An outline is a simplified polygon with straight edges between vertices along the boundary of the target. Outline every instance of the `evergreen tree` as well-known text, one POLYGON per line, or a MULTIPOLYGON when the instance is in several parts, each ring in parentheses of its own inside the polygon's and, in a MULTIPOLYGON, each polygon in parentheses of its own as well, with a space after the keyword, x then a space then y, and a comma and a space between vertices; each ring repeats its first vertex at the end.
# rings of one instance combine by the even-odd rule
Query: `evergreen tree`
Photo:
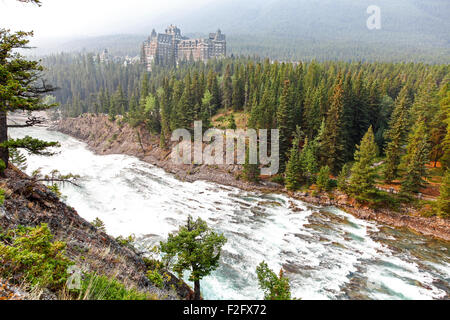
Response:
POLYGON ((355 163, 351 170, 351 175, 349 183, 349 191, 353 194, 359 196, 366 195, 375 191, 376 168, 374 166, 375 159, 377 155, 377 147, 371 125, 370 128, 364 136, 359 147, 358 145, 354 155, 355 163))
POLYGON ((283 93, 280 99, 280 103, 277 114, 277 126, 279 130, 279 146, 280 164, 280 168, 281 172, 284 172, 286 166, 286 162, 287 154, 291 144, 291 138, 295 128, 294 114, 294 110, 290 94, 290 83, 288 79, 284 83, 283 93))
POLYGON ((264 300, 291 300, 290 284, 288 278, 284 276, 284 271, 281 269, 278 277, 268 266, 263 260, 258 266, 256 270, 257 275, 260 288, 264 291, 264 300))
POLYGON ((232 104, 233 88, 231 76, 231 69, 230 65, 227 65, 226 70, 223 81, 223 107, 228 110, 231 108, 232 104))
POLYGON ((302 175, 303 171, 302 165, 300 160, 299 143, 299 139, 297 136, 293 141, 288 162, 287 162, 285 174, 285 185, 288 190, 294 191, 298 189, 301 185, 303 181, 302 175))
POLYGON ((384 174, 384 178, 387 183, 391 182, 398 177, 398 168, 400 164, 403 151, 403 146, 407 134, 408 126, 408 111, 410 103, 408 96, 408 90, 405 86, 400 93, 399 97, 396 99, 395 106, 386 136, 389 141, 385 151, 386 155, 384 174))
POLYGON ((446 170, 443 177, 440 189, 440 195, 437 201, 437 203, 438 215, 443 218, 450 218, 450 170, 446 170))
POLYGON ((442 141, 440 147, 442 155, 440 160, 443 168, 449 171, 450 167, 450 82, 446 82, 443 86, 440 93, 440 110, 441 116, 444 120, 443 126, 444 128, 442 141))
POLYGON ((254 164, 251 164, 250 161, 249 151, 249 147, 246 148, 246 153, 245 162, 243 166, 243 176, 245 180, 252 182, 258 182, 260 179, 260 170, 259 165, 258 163, 254 164))
POLYGON ((348 181, 347 181, 351 172, 351 168, 350 163, 346 163, 341 170, 337 178, 337 186, 340 191, 344 192, 348 192, 348 181))
POLYGON ((313 140, 310 142, 306 137, 304 146, 300 154, 300 162, 302 167, 304 179, 305 183, 309 185, 314 183, 315 177, 318 171, 318 167, 316 155, 317 153, 317 142, 313 140))
POLYGON ((340 170, 344 162, 344 149, 345 145, 342 121, 343 109, 344 104, 343 95, 342 79, 341 77, 334 88, 334 92, 331 101, 331 105, 325 123, 324 130, 320 147, 321 159, 322 159, 321 163, 329 167, 332 173, 338 173, 340 170))
POLYGON ((423 120, 419 119, 415 126, 415 128, 409 138, 406 155, 402 158, 402 165, 404 169, 404 178, 402 182, 402 191, 408 193, 417 193, 420 189, 426 185, 426 182, 423 178, 427 176, 426 165, 429 160, 429 151, 428 136, 426 131, 426 127, 423 120))
POLYGON ((186 225, 180 227, 177 233, 169 234, 168 241, 160 243, 161 252, 165 253, 164 259, 168 264, 172 264, 172 260, 177 257, 176 261, 173 264, 173 269, 181 279, 185 270, 190 270, 190 275, 189 280, 194 282, 194 290, 195 300, 201 300, 201 295, 200 280, 208 275, 218 267, 222 247, 226 242, 226 238, 222 235, 213 232, 203 220, 199 218, 196 221, 189 215, 186 225))
MULTIPOLYGON (((54 106, 43 104, 42 99, 44 94, 53 91, 53 87, 47 85, 45 81, 41 78, 43 68, 38 61, 28 61, 15 51, 28 48, 28 37, 33 35, 33 33, 22 32, 10 33, 8 30, 0 29, 0 132, 0 159, 8 168, 9 156, 9 147, 22 148, 32 151, 40 152, 44 150, 48 147, 58 145, 55 143, 49 143, 35 139, 24 139, 8 140, 7 112, 12 112, 18 109, 32 111, 44 110, 54 106)), ((20 127, 28 127, 36 124, 36 120, 30 118, 28 123, 20 127)))
POLYGON ((320 170, 318 175, 317 178, 316 185, 319 192, 326 191, 328 191, 330 188, 330 177, 331 171, 329 167, 327 166, 323 166, 320 170))

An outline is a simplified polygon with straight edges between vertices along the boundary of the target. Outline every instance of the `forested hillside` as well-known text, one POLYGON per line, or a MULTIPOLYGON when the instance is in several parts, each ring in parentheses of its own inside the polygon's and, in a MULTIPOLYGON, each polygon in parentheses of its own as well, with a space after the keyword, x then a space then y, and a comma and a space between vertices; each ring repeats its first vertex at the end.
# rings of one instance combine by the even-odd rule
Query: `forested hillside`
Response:
MULTIPOLYGON (((121 64, 97 64, 91 55, 79 56, 58 55, 45 60, 49 66, 48 79, 62 88, 56 94, 56 100, 62 103, 61 109, 63 116, 75 117, 83 113, 108 113, 112 122, 120 115, 133 126, 146 125, 152 134, 161 134, 161 145, 166 145, 172 130, 179 128, 191 128, 194 120, 203 120, 205 128, 211 124, 234 128, 238 119, 241 127, 280 129, 280 149, 281 165, 287 187, 295 190, 305 185, 320 184, 320 176, 327 178, 329 173, 340 177, 340 187, 363 199, 372 200, 376 198, 375 181, 400 183, 403 194, 415 194, 426 184, 427 166, 431 160, 435 167, 449 168, 448 96, 450 92, 449 65, 326 62, 322 63, 295 64, 232 58, 205 63, 183 62, 179 68, 171 69, 156 66, 154 72, 148 74, 138 65, 125 67, 121 64), (383 164, 373 171, 376 160, 383 164)), ((246 170, 254 171, 248 175, 256 179, 258 168, 249 166, 246 170)))
POLYGON ((184 34, 203 36, 220 28, 227 35, 229 54, 257 56, 287 61, 310 60, 341 60, 403 62, 449 63, 450 51, 449 37, 450 23, 447 16, 450 11, 450 2, 443 0, 338 0, 277 0, 263 1, 251 0, 245 1, 229 0, 220 2, 214 1, 200 9, 190 10, 190 14, 173 12, 169 15, 139 23, 139 28, 123 29, 124 35, 114 35, 73 40, 64 39, 52 48, 41 47, 39 52, 60 51, 80 51, 84 49, 98 52, 107 47, 114 55, 139 55, 139 47, 154 28, 162 32, 168 24, 175 23, 181 28, 184 34), (365 24, 369 16, 366 11, 369 5, 378 5, 381 10, 381 30, 369 30, 365 24))

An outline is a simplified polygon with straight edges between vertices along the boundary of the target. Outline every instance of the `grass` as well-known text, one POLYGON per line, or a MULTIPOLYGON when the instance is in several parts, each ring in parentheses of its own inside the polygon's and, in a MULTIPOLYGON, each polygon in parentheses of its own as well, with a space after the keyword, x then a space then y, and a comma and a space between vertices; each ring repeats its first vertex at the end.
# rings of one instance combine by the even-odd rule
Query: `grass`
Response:
POLYGON ((68 290, 66 286, 70 278, 69 269, 75 263, 66 256, 66 243, 59 241, 53 241, 53 236, 46 223, 36 227, 20 227, 4 231, 0 230, 0 278, 7 279, 12 283, 19 286, 28 292, 29 296, 38 299, 46 288, 57 295, 60 299, 101 300, 155 300, 157 295, 142 292, 132 287, 128 287, 113 277, 91 273, 80 274, 81 278, 79 282, 80 288, 76 290, 68 290))
POLYGON ((116 279, 92 273, 83 274, 83 278, 81 282, 81 289, 71 292, 77 300, 155 300, 157 296, 142 292, 134 288, 128 288, 116 279))

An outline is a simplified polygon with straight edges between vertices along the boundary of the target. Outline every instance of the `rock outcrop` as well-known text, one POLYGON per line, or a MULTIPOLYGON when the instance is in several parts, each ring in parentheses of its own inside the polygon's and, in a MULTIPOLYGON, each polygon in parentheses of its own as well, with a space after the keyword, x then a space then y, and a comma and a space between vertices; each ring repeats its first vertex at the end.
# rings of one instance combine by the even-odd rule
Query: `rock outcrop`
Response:
POLYGON ((182 295, 180 297, 173 289, 172 282, 164 289, 160 289, 151 284, 146 276, 147 268, 140 254, 130 248, 121 245, 113 238, 104 232, 96 228, 91 224, 79 216, 75 210, 59 200, 57 196, 45 186, 36 182, 16 168, 11 166, 5 172, 6 177, 0 179, 0 186, 5 192, 5 200, 3 206, 0 206, 0 226, 3 230, 16 228, 20 225, 33 227, 44 223, 48 225, 56 239, 67 243, 67 255, 77 266, 90 272, 94 272, 116 278, 123 283, 153 294, 160 298, 169 299, 186 298, 191 290, 184 284, 175 289, 182 295))

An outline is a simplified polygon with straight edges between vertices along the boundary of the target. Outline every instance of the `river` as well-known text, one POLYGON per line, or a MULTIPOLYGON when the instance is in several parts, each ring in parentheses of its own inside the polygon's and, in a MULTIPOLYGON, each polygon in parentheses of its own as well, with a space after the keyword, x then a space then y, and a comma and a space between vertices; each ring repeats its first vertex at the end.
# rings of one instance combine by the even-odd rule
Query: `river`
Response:
POLYGON ((62 143, 58 154, 51 157, 29 155, 27 173, 39 168, 45 173, 55 169, 63 173, 79 174, 82 178, 80 188, 68 185, 62 187, 66 203, 75 208, 82 217, 89 221, 99 218, 105 222, 107 232, 114 236, 135 234, 140 245, 150 245, 159 243, 186 221, 187 216, 201 217, 216 231, 224 234, 228 241, 224 247, 219 268, 211 275, 202 280, 202 293, 206 299, 260 299, 264 297, 258 287, 255 271, 257 265, 264 260, 277 272, 282 266, 289 276, 293 296, 304 299, 450 299, 450 243, 372 222, 361 220, 335 208, 324 208, 311 205, 277 194, 260 194, 202 181, 191 183, 179 181, 163 170, 132 157, 123 155, 98 156, 88 150, 85 143, 61 133, 49 131, 44 128, 32 128, 27 130, 11 129, 10 133, 13 138, 23 137, 25 133, 37 138, 62 143), (304 211, 295 212, 289 208, 291 201, 304 211))

